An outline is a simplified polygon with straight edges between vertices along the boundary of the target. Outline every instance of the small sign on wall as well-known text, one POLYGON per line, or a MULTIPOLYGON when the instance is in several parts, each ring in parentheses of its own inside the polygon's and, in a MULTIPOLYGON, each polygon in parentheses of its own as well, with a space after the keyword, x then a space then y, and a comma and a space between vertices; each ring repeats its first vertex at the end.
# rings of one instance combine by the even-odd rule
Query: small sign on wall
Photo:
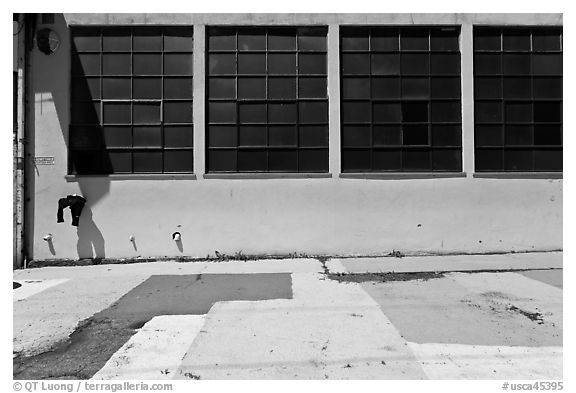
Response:
POLYGON ((55 163, 55 158, 53 157, 35 157, 34 159, 34 163, 37 165, 54 165, 55 163))

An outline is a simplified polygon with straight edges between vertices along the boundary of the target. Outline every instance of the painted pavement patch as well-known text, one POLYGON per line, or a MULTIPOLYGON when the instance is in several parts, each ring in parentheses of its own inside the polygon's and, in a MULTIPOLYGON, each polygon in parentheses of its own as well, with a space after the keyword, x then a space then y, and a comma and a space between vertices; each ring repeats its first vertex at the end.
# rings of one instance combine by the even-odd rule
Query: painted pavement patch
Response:
POLYGON ((81 323, 68 340, 57 345, 49 351, 30 357, 16 357, 13 361, 13 379, 86 379, 91 377, 103 367, 106 363, 137 331, 154 317, 166 315, 205 315, 216 302, 244 300, 254 301, 273 299, 292 299, 292 281, 289 273, 265 273, 263 274, 231 274, 157 275, 151 277, 127 293, 108 308, 97 313, 81 323))

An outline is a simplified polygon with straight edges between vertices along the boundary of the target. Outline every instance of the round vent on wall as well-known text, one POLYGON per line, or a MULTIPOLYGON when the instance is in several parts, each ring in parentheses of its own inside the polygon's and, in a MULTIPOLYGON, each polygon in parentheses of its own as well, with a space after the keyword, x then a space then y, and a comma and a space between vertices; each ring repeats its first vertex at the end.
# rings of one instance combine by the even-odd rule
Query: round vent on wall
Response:
POLYGON ((60 42, 60 39, 56 32, 48 28, 44 28, 37 31, 36 38, 36 44, 39 50, 45 54, 49 55, 55 52, 59 46, 60 42))

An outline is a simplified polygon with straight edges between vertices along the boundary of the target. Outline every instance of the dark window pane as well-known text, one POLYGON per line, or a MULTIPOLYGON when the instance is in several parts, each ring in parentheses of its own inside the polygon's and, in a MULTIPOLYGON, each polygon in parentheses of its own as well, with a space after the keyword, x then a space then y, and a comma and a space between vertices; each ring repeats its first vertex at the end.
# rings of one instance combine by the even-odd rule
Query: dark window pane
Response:
POLYGON ((162 172, 162 152, 133 152, 133 160, 134 172, 141 173, 151 173, 162 172))
POLYGON ((271 123, 297 123, 297 110, 296 103, 279 103, 277 104, 268 104, 268 121, 271 123))
POLYGON ((71 127, 70 132, 70 147, 74 149, 91 149, 100 148, 104 146, 105 142, 102 137, 102 132, 100 127, 78 126, 80 127, 71 127))
POLYGON ((164 123, 192 123, 192 102, 186 101, 181 102, 164 102, 164 123))
POLYGON ((474 54, 474 70, 475 74, 480 75, 496 75, 502 73, 502 65, 501 58, 500 54, 474 54))
POLYGON ((450 30, 432 30, 431 33, 430 43, 432 51, 459 51, 459 33, 456 29, 450 30))
POLYGON ((268 99, 296 99, 296 78, 278 78, 270 77, 268 80, 268 99))
POLYGON ((103 127, 105 144, 108 147, 132 147, 132 128, 128 126, 120 127, 107 126, 103 127))
POLYGON ((72 123, 79 124, 92 124, 96 125, 100 124, 101 117, 100 110, 100 102, 93 103, 73 103, 72 111, 71 115, 72 123))
POLYGON ((193 147, 193 131, 192 126, 164 126, 164 147, 193 147))
POLYGON ((501 126, 483 125, 476 125, 475 128, 475 142, 476 146, 503 146, 503 134, 501 126))
POLYGON ((501 51, 501 37, 499 29, 481 30, 474 30, 474 50, 482 50, 501 51))
POLYGON ((461 146, 462 134, 462 130, 460 126, 442 125, 433 125, 431 130, 432 134, 432 146, 461 146))
POLYGON ((547 145, 553 145, 562 146, 562 127, 558 125, 534 125, 534 145, 540 145, 538 146, 547 145))
POLYGON ((134 127, 133 131, 134 145, 136 147, 162 147, 162 136, 160 127, 134 127))
POLYGON ((531 126, 527 125, 523 125, 517 126, 507 125, 505 128, 505 145, 532 145, 532 131, 531 126))
POLYGON ((298 37, 298 50, 303 51, 326 51, 326 35, 317 35, 310 33, 311 34, 300 32, 300 34, 298 37))
POLYGON ((325 77, 308 78, 302 77, 299 80, 299 98, 327 98, 327 82, 325 77))
POLYGON ((431 114, 432 122, 461 122, 461 102, 433 102, 431 105, 431 114))
POLYGON ((138 29, 134 31, 133 40, 133 51, 162 51, 162 33, 160 30, 152 29, 148 26, 142 29, 138 29))
POLYGON ((164 54, 164 75, 192 75, 193 72, 192 67, 192 54, 164 54))
POLYGON ((344 102, 342 105, 342 111, 343 121, 346 123, 351 123, 358 122, 367 123, 371 121, 370 106, 370 102, 344 102))
POLYGON ((302 123, 324 123, 328 122, 328 106, 327 102, 299 102, 299 121, 302 123))
POLYGON ((398 149, 387 149, 385 150, 374 150, 372 154, 373 154, 373 170, 389 171, 394 170, 401 170, 402 166, 402 151, 398 149))
POLYGON ((267 146, 267 128, 264 126, 240 126, 239 131, 239 146, 267 146))
POLYGON ((402 134, 400 126, 373 126, 373 145, 378 146, 393 146, 402 144, 402 134))
MULTIPOLYGON (((306 147, 328 147, 328 126, 299 126, 299 145, 306 147)), ((270 137, 272 140, 272 133, 270 137)))
POLYGON ((238 80, 238 99, 266 99, 266 78, 244 78, 240 77, 238 80))
POLYGON ((70 158, 72 166, 72 172, 75 173, 85 174, 104 173, 109 173, 111 170, 108 158, 105 159, 101 151, 97 151, 83 150, 81 151, 72 151, 70 158))
POLYGON ((475 102, 475 120, 478 122, 502 122, 503 118, 502 109, 501 103, 497 102, 475 102))
POLYGON ((96 77, 97 78, 74 78, 72 81, 72 100, 87 100, 98 99, 101 97, 100 92, 100 78, 96 77))
POLYGON ((440 150, 434 150, 432 153, 432 161, 433 170, 446 171, 461 171, 461 161, 462 156, 461 150, 457 149, 442 149, 440 150))
POLYGON ((268 50, 296 50, 296 31, 292 29, 280 29, 278 30, 270 30, 268 33, 268 50))
POLYGON ((430 93, 429 78, 402 78, 402 98, 410 98, 425 99, 430 97, 430 93))
POLYGON ((232 54, 209 54, 209 74, 236 74, 236 55, 232 54))
POLYGON ((512 171, 523 171, 532 170, 533 162, 532 164, 533 154, 532 150, 525 149, 527 150, 506 150, 504 156, 504 169, 512 171))
POLYGON ((403 128, 403 145, 429 145, 428 136, 428 125, 420 125, 414 126, 405 125, 403 128))
POLYGON ((298 74, 326 74, 327 70, 326 59, 326 54, 299 54, 298 61, 298 74))
POLYGON ((100 40, 100 32, 97 30, 92 30, 92 29, 85 31, 74 29, 72 30, 73 42, 73 46, 76 50, 81 51, 99 51, 101 43, 100 40))
POLYGON ((489 98, 498 99, 503 97, 502 78, 498 77, 494 78, 490 77, 476 77, 475 80, 475 97, 479 99, 491 99, 489 98))
POLYGON ((264 31, 260 30, 244 29, 240 29, 238 35, 238 51, 262 50, 266 50, 266 36, 264 31))
POLYGON ((234 150, 210 150, 208 153, 208 164, 209 172, 235 172, 237 169, 237 152, 234 150))
POLYGON ((534 169, 540 171, 562 171, 563 167, 563 153, 562 149, 536 149, 534 152, 534 169))
POLYGON ((372 75, 400 75, 400 55, 396 54, 372 54, 372 75))
POLYGON ((563 93, 562 78, 558 77, 559 78, 533 78, 533 90, 534 98, 556 98, 560 99, 563 97, 563 93))
POLYGON ((238 74, 266 74, 266 54, 238 54, 238 74))
POLYGON ((209 98, 236 98, 236 78, 209 78, 209 98))
POLYGON ((343 149, 342 154, 342 164, 344 172, 348 172, 369 171, 371 168, 371 153, 369 149, 360 149, 362 150, 354 149, 343 149))
POLYGON ((427 30, 411 30, 403 30, 401 33, 401 50, 429 50, 429 39, 427 30))
POLYGON ((342 78, 342 86, 343 92, 342 94, 344 99, 351 98, 361 98, 370 99, 370 78, 342 78))
POLYGON ((386 29, 387 30, 376 30, 372 32, 371 39, 371 49, 374 51, 397 51, 399 48, 399 36, 398 32, 394 29, 390 30, 386 29))
POLYGON ((369 38, 367 30, 360 31, 356 30, 351 32, 342 34, 341 42, 341 46, 342 50, 369 50, 369 38))
POLYGON ((504 98, 531 98, 532 93, 531 90, 531 78, 504 78, 504 98))
POLYGON ((72 60, 72 75, 100 75, 100 55, 96 54, 74 54, 72 60))
POLYGON ((375 103, 373 109, 373 117, 375 122, 398 122, 402 121, 403 105, 399 103, 375 103))
POLYGON ((429 74, 429 58, 428 54, 402 54, 401 61, 401 67, 403 75, 425 75, 429 74))
POLYGON ((562 103, 558 102, 534 102, 534 122, 562 122, 562 103))
POLYGON ((146 124, 156 124, 161 122, 160 109, 160 103, 133 103, 133 123, 146 124))
MULTIPOLYGON (((428 115, 428 102, 402 102, 402 122, 426 122, 429 120, 428 115)), ((435 105, 440 103, 434 103, 435 105)))
POLYGON ((530 34, 528 31, 508 30, 504 30, 503 35, 503 47, 504 51, 530 51, 530 34))
POLYGON ((296 54, 283 54, 269 53, 268 56, 268 74, 289 74, 291 75, 296 74, 296 54))
POLYGON ((532 105, 529 103, 514 103, 506 102, 505 105, 505 121, 509 123, 512 122, 532 122, 532 105))
POLYGON ((166 30, 164 34, 164 51, 178 51, 185 52, 192 51, 193 47, 192 28, 188 28, 180 29, 171 28, 166 30))
POLYGON ((133 78, 133 95, 135 99, 158 99, 162 98, 162 78, 133 78))
POLYGON ((132 156, 131 152, 119 151, 109 151, 107 154, 110 162, 111 168, 111 173, 132 173, 132 156))
POLYGON ((503 151, 499 149, 478 149, 475 151, 476 171, 499 171, 503 169, 503 151))
POLYGON ((131 121, 131 107, 130 103, 123 103, 107 102, 103 104, 104 115, 103 118, 105 124, 129 124, 131 121))
POLYGON ((176 99, 180 98, 187 99, 185 98, 192 99, 192 87, 193 87, 191 78, 172 78, 164 77, 164 99, 176 99))
POLYGON ((431 74, 439 74, 460 75, 460 54, 455 54, 433 53, 430 60, 431 64, 431 74))
POLYGON ((134 70, 134 75, 162 75, 162 54, 133 54, 134 70))
POLYGON ((128 54, 102 54, 103 68, 103 75, 129 75, 131 72, 131 56, 128 54))
POLYGON ((107 99, 131 99, 131 78, 103 78, 102 83, 102 98, 107 99))
POLYGON ((298 172, 298 150, 269 150, 268 156, 269 164, 269 170, 273 172, 298 172))
POLYGON ((103 42, 103 51, 131 51, 131 38, 129 29, 104 29, 102 38, 103 42))
POLYGON ((210 29, 208 32, 208 44, 209 50, 236 50, 236 35, 235 31, 231 30, 217 29, 210 29))
POLYGON ((270 126, 268 131, 269 135, 269 146, 296 146, 298 142, 297 134, 295 126, 270 126))
POLYGON ((208 137, 209 147, 236 147, 238 144, 238 132, 236 126, 210 126, 209 128, 208 137))
POLYGON ((299 162, 299 172, 328 172, 328 149, 305 149, 299 151, 298 158, 299 162))
POLYGON ((342 145, 345 147, 371 147, 371 126, 344 126, 342 130, 342 145))
POLYGON ((431 169, 430 156, 430 150, 414 150, 403 150, 403 157, 404 169, 414 171, 419 170, 426 171, 431 169))
POLYGON ((401 98, 401 93, 400 78, 371 78, 372 88, 372 98, 401 98))
POLYGON ((188 150, 179 150, 175 151, 164 151, 164 172, 192 172, 193 164, 193 158, 192 151, 188 150))
POLYGON ((557 75, 561 76, 563 72, 562 65, 562 54, 534 54, 533 57, 533 71, 534 75, 557 75))
POLYGON ((561 50, 561 30, 543 30, 539 31, 537 30, 533 32, 533 51, 557 51, 561 50))
POLYGON ((503 54, 503 70, 504 74, 515 75, 526 75, 530 74, 531 70, 530 63, 530 55, 516 54, 503 54))
POLYGON ((247 171, 267 171, 267 154, 266 150, 238 150, 238 169, 240 172, 247 171))
POLYGON ((440 78, 436 77, 431 79, 431 94, 432 98, 460 98, 461 94, 461 82, 459 77, 440 78))
POLYGON ((370 58, 369 54, 342 54, 341 58, 342 62, 342 73, 351 75, 358 74, 370 74, 370 58))
POLYGON ((239 119, 240 123, 266 123, 266 104, 254 104, 240 103, 239 106, 239 119))
POLYGON ((209 105, 209 121, 213 123, 236 123, 236 103, 222 103, 210 102, 209 105))

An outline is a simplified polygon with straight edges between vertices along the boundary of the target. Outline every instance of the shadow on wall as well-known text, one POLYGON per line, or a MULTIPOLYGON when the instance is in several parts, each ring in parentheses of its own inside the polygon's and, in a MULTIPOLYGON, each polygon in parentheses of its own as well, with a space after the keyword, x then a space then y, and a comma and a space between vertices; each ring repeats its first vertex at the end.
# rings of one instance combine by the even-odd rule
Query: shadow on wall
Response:
POLYGON ((81 215, 77 232, 78 237, 77 248, 78 256, 80 259, 87 258, 100 259, 105 258, 105 241, 102 234, 93 220, 93 213, 91 207, 87 204, 84 208, 81 215))

